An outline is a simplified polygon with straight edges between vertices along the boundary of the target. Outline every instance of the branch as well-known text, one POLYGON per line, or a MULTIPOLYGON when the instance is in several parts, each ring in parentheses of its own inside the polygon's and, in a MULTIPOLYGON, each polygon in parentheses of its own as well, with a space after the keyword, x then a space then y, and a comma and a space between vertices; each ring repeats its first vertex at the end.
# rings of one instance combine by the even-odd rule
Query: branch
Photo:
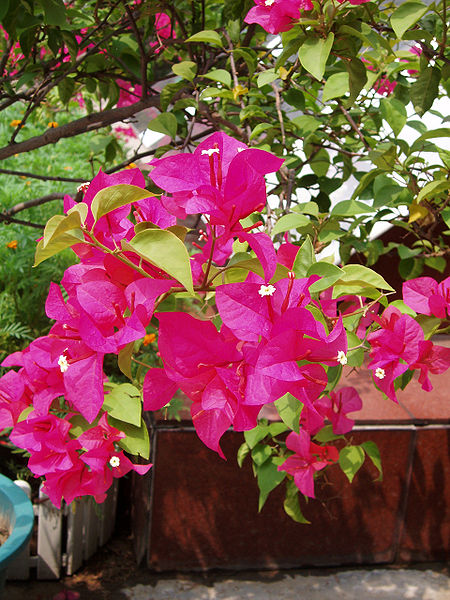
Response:
POLYGON ((28 221, 26 221, 9 217, 3 213, 0 213, 0 222, 5 222, 7 225, 12 223, 20 225, 29 226, 35 228, 42 229, 42 231, 45 227, 45 225, 35 223, 28 221))
POLYGON ((0 149, 0 160, 7 158, 15 154, 26 152, 39 148, 58 141, 63 138, 73 137, 89 131, 93 131, 123 120, 147 108, 159 106, 159 96, 154 96, 125 107, 116 108, 91 114, 79 119, 58 127, 49 129, 42 135, 33 137, 18 143, 8 145, 0 149))
POLYGON ((84 183, 86 180, 86 178, 70 178, 66 177, 50 176, 35 174, 33 173, 0 168, 0 174, 12 175, 17 176, 24 177, 46 181, 70 182, 71 183, 84 183))
POLYGON ((41 205, 50 201, 56 200, 63 199, 66 194, 62 193, 53 193, 42 197, 19 203, 3 212, 2 214, 7 218, 21 211, 31 207, 41 205))

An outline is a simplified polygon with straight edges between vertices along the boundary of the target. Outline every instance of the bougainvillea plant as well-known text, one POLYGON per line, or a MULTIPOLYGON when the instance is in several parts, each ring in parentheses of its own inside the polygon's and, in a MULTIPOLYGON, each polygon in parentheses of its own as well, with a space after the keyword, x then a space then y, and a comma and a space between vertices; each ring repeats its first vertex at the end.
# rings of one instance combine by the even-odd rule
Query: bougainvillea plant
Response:
POLYGON ((50 288, 44 310, 53 323, 49 332, 2 361, 9 370, 0 380, 0 428, 10 428, 10 440, 30 454, 28 465, 56 506, 87 494, 102 502, 113 480, 132 471, 145 475, 151 468, 147 415, 182 403, 189 408, 197 434, 206 446, 225 459, 220 439, 229 428, 245 433, 237 461, 251 457, 260 489, 260 509, 275 486, 286 483, 285 509, 295 520, 303 521, 298 497, 315 497, 315 481, 328 469, 341 468, 351 481, 367 457, 381 471, 379 452, 372 442, 356 446, 343 437, 353 429, 352 414, 363 406, 358 390, 342 383, 344 368, 369 370, 375 388, 392 402, 415 375, 426 392, 433 388, 428 374, 443 374, 450 365, 450 349, 435 343, 434 334, 448 332, 450 278, 421 276, 424 265, 443 273, 448 255, 448 152, 428 140, 446 136, 445 126, 429 131, 420 119, 444 93, 449 77, 445 3, 428 7, 419 0, 386 6, 365 0, 267 0, 191 3, 124 2, 124 10, 106 1, 91 18, 76 10, 79 3, 39 2, 21 20, 15 7, 0 8, 5 50, 1 64, 5 106, 27 102, 23 118, 15 119, 10 143, 0 150, 3 159, 74 134, 123 121, 150 106, 154 111, 148 128, 166 136, 162 147, 131 156, 126 169, 101 170, 64 199, 64 213, 50 218, 37 245, 35 266, 71 247, 76 260, 50 288), (89 114, 60 127, 55 120, 47 133, 26 140, 27 119, 56 88, 62 104, 75 103, 89 114), (380 256, 394 250, 400 259, 404 298, 391 301, 392 285, 371 268, 380 256), (415 237, 413 243, 384 243, 371 234, 379 221, 396 225, 415 237), (399 135, 407 124, 419 134, 411 145, 399 135), (339 241, 339 258, 322 252, 339 241), (128 164, 150 154, 153 160, 138 167, 128 164), (348 264, 355 250, 366 263, 348 264), (273 420, 260 419, 269 406, 273 420))
MULTIPOLYGON (((433 320, 435 331, 450 308, 450 279, 440 284, 426 277, 406 282, 403 303, 386 304, 391 287, 377 273, 361 265, 338 266, 316 260, 309 237, 300 246, 284 242, 277 248, 259 220, 246 227, 245 220, 264 209, 266 198, 265 174, 278 170, 284 162, 267 151, 250 148, 225 134, 216 132, 201 142, 193 154, 185 153, 154 160, 150 178, 165 192, 158 197, 147 192, 141 171, 132 168, 110 176, 101 172, 80 190, 84 198, 77 203, 67 196, 64 215, 52 217, 36 250, 36 265, 63 249, 71 246, 80 261, 66 270, 60 286, 52 283, 45 307, 47 316, 55 321, 48 335, 35 340, 26 348, 9 356, 2 365, 20 367, 1 378, 1 427, 12 427, 10 440, 30 453, 28 467, 37 476, 45 476, 45 491, 56 506, 88 493, 101 502, 113 480, 132 470, 146 474, 152 464, 133 464, 128 455, 149 458, 149 439, 141 411, 156 411, 167 405, 179 389, 190 402, 191 417, 200 440, 225 459, 219 442, 226 429, 255 433, 261 408, 268 404, 275 406, 281 419, 270 432, 263 429, 258 449, 271 466, 273 487, 287 476, 304 496, 314 497, 314 477, 325 468, 339 464, 351 477, 361 464, 348 459, 355 446, 347 445, 339 452, 333 442, 352 429, 354 422, 346 415, 362 407, 358 391, 349 386, 335 390, 344 365, 371 369, 374 384, 396 403, 395 390, 403 375, 417 371, 424 390, 432 390, 428 373, 443 373, 450 365, 450 349, 433 344, 413 315, 433 320), (144 379, 133 376, 131 361, 139 361, 139 341, 154 330, 158 330, 159 366, 147 368, 144 379), (205 223, 204 244, 191 253, 184 241, 189 230, 176 222, 193 214, 205 223), (114 355, 130 383, 109 383, 102 369, 105 355, 114 355), (190 299, 185 310, 165 310, 165 301, 172 296, 190 299), (260 443, 273 436, 277 443, 260 443), (371 361, 364 367, 364 351, 371 361), (344 299, 347 311, 338 310, 344 299)), ((376 448, 365 445, 370 459, 379 464, 376 448)))

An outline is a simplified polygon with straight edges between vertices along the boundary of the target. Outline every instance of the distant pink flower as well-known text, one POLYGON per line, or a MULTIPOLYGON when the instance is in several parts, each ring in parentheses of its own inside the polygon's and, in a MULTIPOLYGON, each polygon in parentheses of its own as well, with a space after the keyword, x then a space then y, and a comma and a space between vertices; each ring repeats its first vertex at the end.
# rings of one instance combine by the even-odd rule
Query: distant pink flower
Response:
POLYGON ((301 15, 301 11, 308 11, 314 9, 311 0, 254 0, 256 6, 250 9, 244 20, 247 23, 257 23, 269 33, 275 34, 286 31, 292 28, 296 21, 300 19, 301 15))
MULTIPOLYGON (((353 5, 360 5, 371 1, 372 0, 347 0, 349 1, 350 4, 353 5)), ((345 2, 346 0, 339 0, 337 1, 341 4, 345 2)))
POLYGON ((288 457, 284 463, 278 467, 278 471, 284 471, 293 476, 295 484, 302 494, 309 497, 314 498, 314 474, 329 465, 337 462, 339 458, 338 450, 332 446, 320 446, 310 441, 310 436, 306 431, 301 429, 299 433, 291 432, 286 439, 286 447, 295 453, 288 457))
POLYGON ((450 315, 450 276, 438 284, 432 277, 419 277, 403 283, 403 298, 405 303, 418 313, 445 319, 447 314, 450 315))
POLYGON ((135 130, 131 127, 125 127, 119 126, 114 129, 115 133, 126 138, 137 138, 137 136, 135 130))
POLYGON ((397 81, 392 81, 387 77, 382 77, 376 81, 373 87, 374 90, 381 95, 389 96, 395 89, 397 85, 397 81))

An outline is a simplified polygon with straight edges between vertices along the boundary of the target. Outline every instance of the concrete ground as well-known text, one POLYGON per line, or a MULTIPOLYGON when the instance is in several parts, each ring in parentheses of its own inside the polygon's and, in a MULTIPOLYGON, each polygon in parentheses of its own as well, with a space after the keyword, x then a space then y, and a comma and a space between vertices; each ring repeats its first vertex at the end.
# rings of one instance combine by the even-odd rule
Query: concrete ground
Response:
POLYGON ((90 579, 74 576, 59 582, 8 582, 2 600, 239 600, 450 600, 450 575, 448 565, 440 564, 419 568, 347 569, 264 572, 249 572, 229 575, 222 573, 203 575, 159 575, 141 570, 133 576, 122 581, 103 581, 101 575, 90 579))

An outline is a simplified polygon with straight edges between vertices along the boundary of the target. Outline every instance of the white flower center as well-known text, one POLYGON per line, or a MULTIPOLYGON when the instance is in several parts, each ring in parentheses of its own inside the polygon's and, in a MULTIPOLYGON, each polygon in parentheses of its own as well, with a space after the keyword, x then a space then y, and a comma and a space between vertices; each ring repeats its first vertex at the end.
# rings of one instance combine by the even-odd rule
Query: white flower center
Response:
POLYGON ((268 6, 269 7, 273 5, 275 1, 276 0, 265 0, 265 6, 268 6))
POLYGON ((220 154, 220 152, 218 148, 213 148, 206 150, 202 150, 201 154, 204 155, 212 156, 214 154, 220 154))
POLYGON ((58 360, 58 364, 60 368, 60 371, 63 373, 67 371, 69 367, 69 364, 66 357, 63 354, 59 356, 58 360))
POLYGON ((109 461, 109 463, 113 468, 121 466, 120 465, 120 458, 116 456, 112 456, 109 461))
POLYGON ((375 377, 379 378, 380 379, 384 379, 385 375, 385 370, 382 368, 378 367, 375 372, 375 377))
POLYGON ((238 154, 239 153, 247 149, 248 148, 242 147, 238 147, 237 150, 238 154))
POLYGON ((341 350, 342 351, 338 351, 337 356, 337 361, 342 365, 346 365, 348 361, 347 357, 345 352, 341 350))
POLYGON ((272 296, 276 290, 276 288, 271 284, 267 285, 261 285, 259 290, 258 291, 258 292, 261 297, 268 296, 272 296))

